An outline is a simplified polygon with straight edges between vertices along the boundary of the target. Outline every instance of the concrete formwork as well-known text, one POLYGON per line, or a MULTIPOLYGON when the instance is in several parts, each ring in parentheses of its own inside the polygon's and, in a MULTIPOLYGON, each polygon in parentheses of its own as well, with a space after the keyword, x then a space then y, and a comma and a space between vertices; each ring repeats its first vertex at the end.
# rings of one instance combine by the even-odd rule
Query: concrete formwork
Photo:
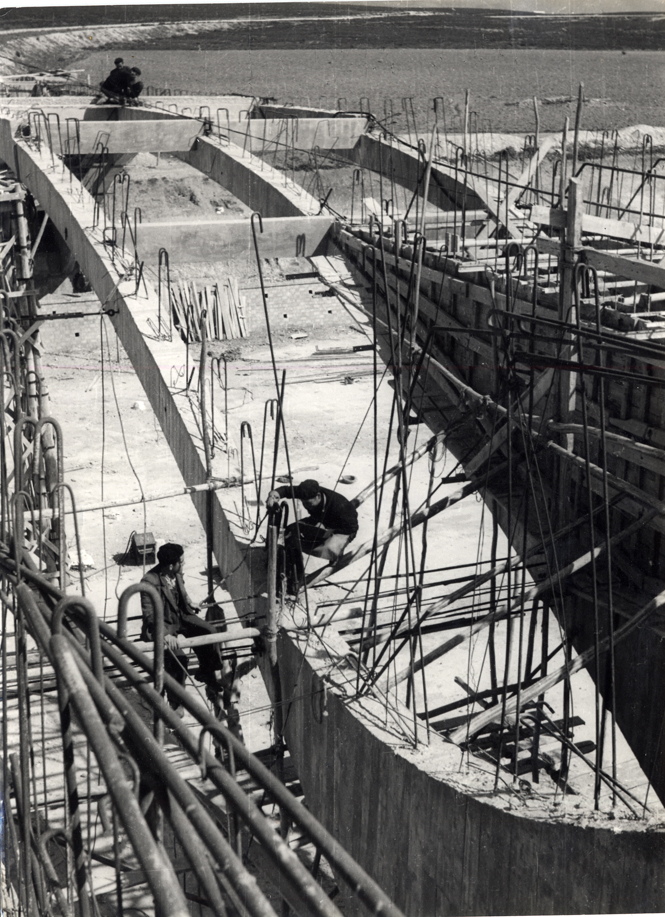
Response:
MULTIPOLYGON (((398 148, 377 138, 364 135, 359 138, 358 142, 349 155, 360 166, 386 176, 391 176, 394 182, 412 191, 421 188, 427 160, 415 150, 411 152, 402 146, 398 148)), ((462 183, 464 171, 460 170, 459 181, 439 168, 432 168, 428 197, 428 201, 444 211, 457 209, 480 210, 486 206, 485 200, 474 192, 465 190, 462 183)))

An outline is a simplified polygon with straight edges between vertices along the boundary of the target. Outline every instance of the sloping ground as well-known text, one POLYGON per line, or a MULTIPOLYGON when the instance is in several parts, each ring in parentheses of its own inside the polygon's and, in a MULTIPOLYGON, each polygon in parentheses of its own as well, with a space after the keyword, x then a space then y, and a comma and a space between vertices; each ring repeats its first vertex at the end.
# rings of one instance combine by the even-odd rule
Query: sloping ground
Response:
POLYGON ((0 46, 4 54, 0 61, 0 74, 25 72, 22 61, 28 62, 29 69, 63 67, 63 59, 68 61, 92 49, 136 43, 140 44, 152 38, 166 39, 172 36, 185 34, 194 36, 209 31, 217 31, 234 27, 229 21, 217 19, 191 22, 157 22, 125 25, 117 24, 74 27, 68 26, 32 29, 14 34, 0 36, 0 46))

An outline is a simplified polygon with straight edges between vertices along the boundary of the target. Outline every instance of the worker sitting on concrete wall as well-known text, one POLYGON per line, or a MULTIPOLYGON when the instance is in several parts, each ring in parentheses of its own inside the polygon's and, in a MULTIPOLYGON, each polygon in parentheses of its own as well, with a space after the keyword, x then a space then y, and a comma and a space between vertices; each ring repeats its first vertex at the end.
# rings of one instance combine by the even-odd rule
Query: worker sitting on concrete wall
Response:
POLYGON ((284 537, 287 582, 286 587, 289 594, 296 595, 304 580, 304 570, 303 553, 325 559, 333 563, 338 559, 345 547, 355 536, 358 530, 358 514, 352 503, 339 493, 320 486, 318 482, 310 479, 304 481, 297 486, 285 485, 270 492, 267 501, 268 510, 276 510, 281 499, 292 497, 301 501, 309 516, 287 526, 284 537))
MULTIPOLYGON (((160 547, 157 553, 158 564, 146 573, 142 580, 155 588, 162 599, 164 610, 165 672, 183 685, 187 675, 188 659, 178 641, 178 636, 191 637, 217 633, 215 627, 195 614, 198 607, 191 602, 185 589, 182 573, 184 562, 184 549, 180 544, 166 543, 160 547)), ((198 680, 205 683, 207 697, 215 703, 219 689, 216 672, 223 666, 218 645, 207 645, 194 648, 199 661, 198 680)), ((154 611, 153 602, 149 594, 141 593, 143 624, 141 640, 154 641, 154 611)), ((182 715, 177 699, 170 695, 169 700, 172 707, 182 715)))

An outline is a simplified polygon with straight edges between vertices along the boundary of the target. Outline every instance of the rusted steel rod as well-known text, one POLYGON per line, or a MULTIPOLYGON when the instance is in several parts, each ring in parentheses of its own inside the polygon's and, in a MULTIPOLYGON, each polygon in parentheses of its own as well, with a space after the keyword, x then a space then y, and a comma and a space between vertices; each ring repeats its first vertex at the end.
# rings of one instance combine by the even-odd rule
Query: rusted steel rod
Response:
MULTIPOLYGON (((271 917, 274 912, 251 876, 223 837, 210 817, 197 800, 190 788, 161 750, 129 700, 111 683, 107 683, 107 693, 120 712, 132 735, 135 753, 145 757, 154 773, 174 794, 201 838, 213 855, 252 915, 271 917)), ((211 755, 204 753, 204 763, 221 778, 217 784, 225 796, 282 871, 285 885, 290 891, 289 898, 292 903, 294 896, 306 917, 341 917, 339 910, 326 897, 297 856, 277 834, 256 806, 245 794, 225 768, 211 755)), ((149 698, 157 716, 165 718, 171 728, 178 732, 180 739, 193 757, 198 760, 198 745, 186 727, 179 731, 182 721, 166 702, 151 687, 149 698)), ((107 654, 117 661, 116 651, 107 654)))
MULTIPOLYGON (((403 917, 402 913, 375 882, 342 847, 339 843, 268 769, 225 727, 200 703, 192 699, 184 688, 167 675, 165 679, 167 689, 199 720, 212 735, 219 735, 227 746, 232 748, 238 765, 246 769, 276 802, 322 851, 327 859, 373 914, 380 914, 386 917, 403 917)), ((155 708, 192 755, 199 748, 183 723, 166 702, 141 677, 116 647, 105 643, 104 652, 145 699, 155 708)), ((215 758, 206 752, 203 763, 207 765, 209 778, 225 794, 229 784, 227 772, 215 758)), ((123 641, 121 647, 132 659, 150 671, 150 661, 131 644, 123 641)), ((103 635, 108 630, 111 641, 113 637, 112 629, 101 623, 103 635)), ((246 802, 239 814, 246 821, 246 802)), ((236 794, 229 800, 233 806, 236 794)))
MULTIPOLYGON (((591 647, 570 662, 544 677, 522 691, 521 698, 522 706, 562 680, 571 676, 592 661, 596 653, 596 647, 591 647)), ((615 646, 640 625, 646 622, 654 612, 665 605, 665 591, 662 591, 644 606, 625 623, 613 632, 612 637, 615 646)), ((458 744, 467 740, 499 716, 500 705, 491 707, 477 715, 450 735, 451 742, 458 744)), ((517 710, 517 697, 507 700, 505 711, 506 715, 514 714, 517 710)), ((601 653, 608 650, 611 638, 608 636, 601 641, 598 648, 601 653)))
POLYGON ((193 868, 206 896, 208 902, 216 917, 227 917, 227 909, 220 891, 213 864, 205 846, 183 810, 171 792, 168 792, 168 805, 165 809, 167 817, 181 845, 193 868))
POLYGON ((186 900, 172 866, 161 852, 141 811, 139 803, 119 761, 115 747, 89 693, 66 637, 55 634, 50 641, 49 648, 51 657, 58 679, 64 683, 82 726, 94 751, 109 791, 150 887, 158 910, 165 917, 190 917, 186 900))
MULTIPOLYGON (((198 703, 191 700, 185 690, 167 676, 167 686, 204 724, 209 732, 219 735, 242 763, 288 813, 290 818, 302 827, 322 849, 332 865, 337 866, 350 884, 375 914, 384 914, 388 917, 401 917, 401 913, 380 889, 338 844, 260 762, 254 760, 243 744, 238 740, 198 703)), ((190 753, 198 757, 198 746, 187 730, 180 731, 181 721, 162 697, 148 684, 141 685, 141 676, 118 650, 105 640, 117 642, 113 628, 100 621, 100 628, 105 639, 102 650, 120 670, 149 701, 156 711, 178 735, 190 753)), ((265 846, 284 844, 268 825, 256 831, 255 818, 261 814, 248 809, 247 799, 222 765, 206 752, 204 758, 210 777, 221 790, 265 846)), ((122 641, 121 646, 128 656, 148 671, 152 670, 151 662, 128 641, 122 641)), ((107 693, 126 720, 128 702, 112 683, 107 682, 107 693)), ((91 672, 84 672, 89 689, 95 692, 95 702, 108 706, 108 702, 91 672)), ((135 724, 138 730, 142 730, 141 739, 149 748, 154 740, 139 717, 135 724)), ((279 865, 296 855, 285 844, 281 855, 272 853, 279 865)), ((311 877, 298 860, 294 881, 300 885, 300 878, 297 873, 304 869, 303 881, 311 882, 311 877)), ((331 905, 323 911, 309 906, 306 915, 322 913, 338 914, 337 909, 331 905)), ((51 586, 47 591, 50 596, 58 592, 51 586)), ((86 656, 81 646, 79 655, 86 656)), ((38 580, 44 579, 36 574, 38 580)), ((45 609, 47 619, 49 612, 45 609)))
MULTIPOLYGON (((492 623, 509 616, 523 605, 521 595, 516 601, 502 605, 480 620, 463 634, 459 634, 429 653, 417 664, 418 668, 440 658, 465 641, 469 640, 492 623)), ((582 555, 562 569, 555 572, 549 577, 531 588, 525 596, 525 602, 529 603, 539 596, 549 591, 552 587, 585 567, 606 550, 606 545, 601 545, 582 555)), ((612 548, 640 529, 657 511, 648 512, 614 536, 609 543, 612 548)), ((409 676, 409 671, 406 667, 391 679, 391 683, 398 684, 409 676)))

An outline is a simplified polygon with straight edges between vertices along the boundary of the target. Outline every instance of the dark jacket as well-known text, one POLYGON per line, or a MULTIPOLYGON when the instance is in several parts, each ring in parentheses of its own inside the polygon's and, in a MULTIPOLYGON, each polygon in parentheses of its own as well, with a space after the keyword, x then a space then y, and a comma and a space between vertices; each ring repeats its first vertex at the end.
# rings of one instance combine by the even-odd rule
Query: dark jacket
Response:
POLYGON ((125 95, 130 84, 133 78, 130 68, 125 67, 115 68, 101 85, 102 90, 118 96, 125 95))
MULTIPOLYGON (((164 608, 164 635, 175 635, 179 633, 180 624, 184 616, 197 613, 185 589, 183 578, 180 574, 176 574, 175 581, 175 594, 168 586, 161 565, 157 565, 146 573, 141 582, 148 583, 156 589, 162 600, 164 608)), ((152 598, 146 593, 141 593, 141 604, 143 619, 143 625, 141 635, 142 640, 150 641, 154 640, 154 608, 152 598)))
POLYGON ((144 87, 143 81, 136 79, 129 84, 127 88, 126 93, 127 97, 131 99, 137 99, 140 95, 144 87))
MULTIPOLYGON (((309 518, 313 523, 320 523, 334 533, 355 537, 358 530, 358 519, 357 510, 348 499, 340 494, 322 486, 320 490, 323 497, 322 503, 313 508, 307 507, 309 518)), ((297 499, 292 485, 285 485, 276 489, 281 497, 293 497, 297 499)))

